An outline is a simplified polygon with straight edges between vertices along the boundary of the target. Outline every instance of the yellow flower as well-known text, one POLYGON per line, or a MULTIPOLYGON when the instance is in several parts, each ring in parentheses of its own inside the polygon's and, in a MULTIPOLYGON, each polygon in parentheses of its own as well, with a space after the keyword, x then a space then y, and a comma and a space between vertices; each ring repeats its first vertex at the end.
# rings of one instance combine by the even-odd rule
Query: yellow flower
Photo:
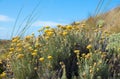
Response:
POLYGON ((44 58, 42 57, 38 59, 40 60, 39 61, 43 62, 44 60, 44 58))
POLYGON ((60 65, 64 65, 64 62, 59 62, 60 65))
POLYGON ((69 33, 67 32, 63 32, 62 35, 65 36, 69 33))
POLYGON ((6 73, 4 72, 3 71, 1 75, 0 73, 0 77, 4 78, 5 76, 6 78, 6 73))
POLYGON ((93 73, 93 70, 91 69, 88 71, 91 73, 93 73))
POLYGON ((37 53, 34 53, 33 51, 32 56, 37 56, 37 53))
POLYGON ((33 49, 32 47, 28 47, 28 49, 30 52, 34 50, 33 49))
POLYGON ((24 54, 18 54, 17 57, 19 59, 24 57, 24 54))
POLYGON ((51 31, 50 30, 46 30, 43 32, 47 33, 51 31))
POLYGON ((47 58, 50 59, 54 58, 53 57, 49 55, 47 58))
POLYGON ((36 53, 39 51, 35 49, 33 52, 36 53))
POLYGON ((79 54, 80 52, 80 50, 74 50, 74 53, 79 54))
POLYGON ((34 66, 34 70, 37 70, 39 68, 35 67, 34 66))
POLYGON ((70 25, 66 26, 66 28, 67 30, 71 30, 73 28, 71 27, 73 26, 70 25))
POLYGON ((0 60, 0 64, 2 64, 2 60, 0 60))
POLYGON ((22 46, 22 45, 23 44, 19 43, 15 46, 19 47, 22 46))
POLYGON ((35 49, 34 51, 33 49, 32 56, 36 56, 38 51, 38 50, 35 49))
POLYGON ((99 68, 97 68, 97 71, 99 71, 99 68))
POLYGON ((85 54, 83 52, 82 57, 85 57, 85 54))
POLYGON ((84 77, 86 77, 86 73, 84 72, 83 71, 82 77, 86 78, 84 77))
POLYGON ((95 61, 93 65, 95 67, 97 64, 95 61))
POLYGON ((49 26, 45 26, 46 29, 49 29, 51 27, 49 26))
POLYGON ((98 29, 95 29, 94 32, 98 32, 98 29))
POLYGON ((91 56, 91 54, 89 52, 86 56, 85 54, 85 58, 89 59, 91 56))
POLYGON ((20 52, 22 51, 22 48, 18 48, 17 51, 20 52))
POLYGON ((25 39, 27 41, 31 39, 31 36, 26 36, 25 39))
POLYGON ((99 60, 98 65, 102 64, 102 62, 103 61, 99 60))
POLYGON ((91 47, 93 46, 89 44, 86 48, 89 49, 93 48, 91 47))
POLYGON ((86 24, 82 24, 81 26, 82 28, 85 27, 86 24))
POLYGON ((61 25, 57 25, 58 28, 61 28, 63 26, 61 25))
POLYGON ((48 37, 49 36, 51 36, 55 33, 53 32, 49 31, 51 32, 47 32, 48 37))
POLYGON ((50 38, 47 36, 45 36, 45 39, 48 40, 50 38))
POLYGON ((14 51, 14 48, 11 48, 8 50, 13 51, 14 51))

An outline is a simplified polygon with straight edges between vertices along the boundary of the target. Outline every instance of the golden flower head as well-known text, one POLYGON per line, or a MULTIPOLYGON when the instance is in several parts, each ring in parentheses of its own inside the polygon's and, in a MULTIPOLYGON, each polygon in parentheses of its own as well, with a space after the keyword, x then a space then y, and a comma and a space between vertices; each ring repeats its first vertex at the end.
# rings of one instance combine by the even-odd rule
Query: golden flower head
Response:
POLYGON ((0 60, 0 64, 2 64, 2 60, 0 60))
POLYGON ((47 58, 50 59, 54 58, 53 57, 49 55, 47 58))
POLYGON ((44 58, 42 57, 38 59, 40 60, 38 61, 43 62, 44 60, 44 58))
POLYGON ((39 68, 35 67, 34 66, 34 70, 37 70, 39 68))
POLYGON ((34 56, 37 56, 37 53, 34 52, 30 55, 34 56))
POLYGON ((74 50, 74 53, 79 54, 80 52, 80 50, 74 50))
POLYGON ((65 36, 69 33, 65 31, 61 34, 64 36, 65 36))
POLYGON ((73 28, 71 27, 73 26, 70 25, 66 26, 66 28, 67 30, 71 30, 73 28))
POLYGON ((19 47, 22 46, 22 45, 23 44, 19 43, 15 46, 19 47))
POLYGON ((3 71, 1 75, 0 73, 0 77, 4 78, 5 76, 6 78, 6 73, 4 72, 3 71))
POLYGON ((82 24, 81 26, 82 28, 86 26, 86 24, 82 24))
POLYGON ((93 73, 93 70, 91 69, 88 71, 91 73, 93 73))
POLYGON ((24 54, 18 54, 17 57, 19 59, 24 57, 24 54))
POLYGON ((93 48, 91 47, 93 46, 89 44, 86 48, 89 49, 93 48))
POLYGON ((16 50, 13 48, 8 49, 11 51, 12 51, 16 50))
POLYGON ((45 26, 46 29, 49 29, 51 27, 49 26, 45 26))
POLYGON ((86 78, 84 77, 86 77, 86 73, 84 72, 83 71, 82 77, 86 78))
POLYGON ((22 51, 22 48, 18 48, 17 51, 20 52, 22 51))
POLYGON ((89 59, 91 56, 91 54, 89 52, 86 56, 85 54, 85 58, 89 59))

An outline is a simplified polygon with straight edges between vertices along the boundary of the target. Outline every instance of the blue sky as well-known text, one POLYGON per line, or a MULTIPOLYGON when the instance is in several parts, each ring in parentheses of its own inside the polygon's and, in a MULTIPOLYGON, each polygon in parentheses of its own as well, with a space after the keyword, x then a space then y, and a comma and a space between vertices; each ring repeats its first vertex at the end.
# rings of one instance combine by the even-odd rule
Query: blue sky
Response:
MULTIPOLYGON (((22 22, 24 27, 25 23, 23 23, 24 18, 30 15, 35 7, 39 2, 39 4, 33 14, 34 14, 34 21, 32 21, 33 24, 31 28, 29 30, 28 28, 27 34, 34 32, 36 33, 38 29, 42 27, 42 26, 49 25, 54 26, 59 24, 66 25, 64 24, 69 24, 75 21, 79 21, 88 18, 89 16, 93 16, 95 13, 96 6, 98 5, 99 0, 0 0, 0 39, 9 39, 12 32, 13 27, 15 23, 17 17, 19 13, 21 8, 22 8, 22 10, 19 16, 18 23, 17 21, 16 28, 14 34, 15 35, 21 30, 19 28, 19 31, 17 29, 18 25, 19 27, 22 22)), ((103 6, 101 8, 101 12, 107 11, 119 5, 120 5, 120 0, 104 0, 103 6)))

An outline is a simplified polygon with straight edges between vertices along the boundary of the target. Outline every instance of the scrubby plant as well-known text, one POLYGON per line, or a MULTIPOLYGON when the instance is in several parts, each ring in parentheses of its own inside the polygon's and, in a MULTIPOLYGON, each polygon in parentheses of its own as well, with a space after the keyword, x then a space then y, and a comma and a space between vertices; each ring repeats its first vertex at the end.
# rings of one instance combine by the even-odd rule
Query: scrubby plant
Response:
POLYGON ((12 69, 13 75, 16 79, 43 79, 50 79, 48 78, 55 79, 61 78, 64 79, 75 79, 75 75, 77 79, 96 79, 100 78, 103 79, 107 79, 111 77, 112 71, 113 69, 110 58, 114 59, 119 56, 118 49, 119 47, 119 34, 115 35, 110 35, 109 37, 109 33, 106 32, 101 30, 101 27, 97 28, 92 33, 91 30, 87 29, 87 24, 80 23, 76 23, 72 25, 64 25, 66 26, 59 25, 55 28, 51 28, 50 26, 46 26, 38 30, 39 34, 40 35, 36 36, 33 34, 23 37, 15 36, 11 41, 11 46, 10 46, 8 58, 9 58, 10 69, 12 69), (110 47, 110 45, 116 43, 114 46, 116 46, 114 52, 118 53, 111 57, 109 57, 114 47, 110 47), (107 47, 109 49, 106 49, 106 45, 107 47), (117 45, 118 47, 116 50, 117 45))

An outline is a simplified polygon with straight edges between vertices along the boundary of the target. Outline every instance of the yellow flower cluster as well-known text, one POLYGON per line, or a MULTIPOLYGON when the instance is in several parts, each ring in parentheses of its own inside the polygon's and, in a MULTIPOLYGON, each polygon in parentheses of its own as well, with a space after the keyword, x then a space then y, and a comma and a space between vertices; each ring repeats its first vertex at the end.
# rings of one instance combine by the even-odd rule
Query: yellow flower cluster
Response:
POLYGON ((74 53, 78 54, 77 53, 79 54, 80 52, 80 50, 74 50, 74 53))
POLYGON ((24 57, 24 54, 18 54, 17 57, 17 59, 20 59, 24 57))
POLYGON ((91 47, 93 46, 89 44, 86 48, 89 49, 93 48, 91 47))
POLYGON ((3 71, 1 75, 0 73, 0 77, 2 78, 5 78, 6 77, 6 73, 4 72, 3 71))

